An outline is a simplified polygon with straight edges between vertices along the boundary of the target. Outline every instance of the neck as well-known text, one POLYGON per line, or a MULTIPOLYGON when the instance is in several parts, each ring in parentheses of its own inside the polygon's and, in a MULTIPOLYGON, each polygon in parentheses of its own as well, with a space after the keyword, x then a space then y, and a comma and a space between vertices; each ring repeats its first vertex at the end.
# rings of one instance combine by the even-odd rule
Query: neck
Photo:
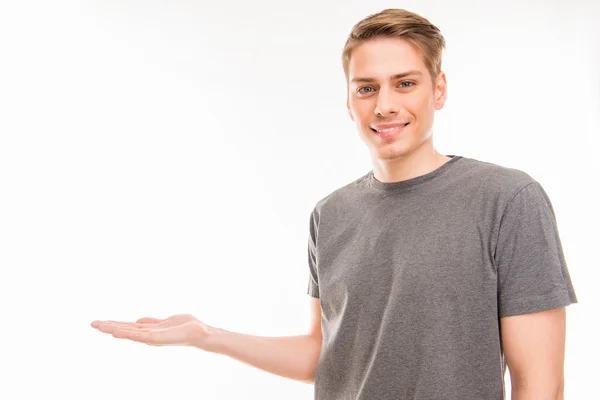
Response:
POLYGON ((393 159, 385 160, 373 157, 373 170, 374 176, 378 181, 388 183, 399 182, 427 174, 437 169, 451 159, 440 153, 431 147, 423 146, 409 153, 405 154, 393 159))

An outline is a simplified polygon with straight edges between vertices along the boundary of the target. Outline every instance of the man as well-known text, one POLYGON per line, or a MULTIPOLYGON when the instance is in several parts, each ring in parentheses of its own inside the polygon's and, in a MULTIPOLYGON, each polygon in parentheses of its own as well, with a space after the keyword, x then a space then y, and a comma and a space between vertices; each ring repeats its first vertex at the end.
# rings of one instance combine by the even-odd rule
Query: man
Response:
POLYGON ((566 315, 565 307, 577 300, 563 254, 552 204, 542 186, 525 172, 457 155, 442 155, 434 149, 432 134, 434 113, 445 105, 447 80, 441 68, 441 55, 446 43, 439 30, 423 17, 402 9, 388 9, 356 23, 346 43, 342 58, 347 81, 347 108, 372 156, 373 170, 320 200, 311 213, 308 249, 309 279, 307 292, 311 297, 312 323, 307 334, 290 337, 268 338, 230 332, 207 325, 190 315, 177 315, 164 320, 144 318, 134 323, 95 320, 91 325, 116 337, 157 345, 188 345, 228 356, 283 377, 315 383, 315 399, 403 399, 488 400, 505 398, 504 379, 507 366, 510 371, 513 400, 562 398, 566 315))

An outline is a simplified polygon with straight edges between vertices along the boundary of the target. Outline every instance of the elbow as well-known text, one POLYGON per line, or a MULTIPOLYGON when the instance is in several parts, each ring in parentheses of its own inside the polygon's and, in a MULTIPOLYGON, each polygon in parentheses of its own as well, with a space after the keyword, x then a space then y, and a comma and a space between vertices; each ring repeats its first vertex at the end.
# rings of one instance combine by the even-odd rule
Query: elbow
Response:
POLYGON ((315 382, 315 368, 312 368, 300 381, 307 384, 314 384, 315 382))
POLYGON ((296 378, 297 381, 308 384, 314 384, 315 382, 315 369, 313 366, 309 366, 301 376, 297 377, 296 378))
POLYGON ((309 384, 314 384, 317 366, 320 357, 322 342, 322 337, 319 335, 311 335, 310 337, 313 345, 306 360, 307 364, 306 365, 305 372, 304 376, 299 381, 309 384))
POLYGON ((305 383, 310 384, 314 384, 315 382, 315 377, 316 365, 317 363, 315 361, 314 365, 311 365, 311 368, 310 368, 306 378, 304 380, 305 383))
POLYGON ((306 379, 300 379, 299 381, 303 383, 310 384, 314 385, 314 377, 306 379))

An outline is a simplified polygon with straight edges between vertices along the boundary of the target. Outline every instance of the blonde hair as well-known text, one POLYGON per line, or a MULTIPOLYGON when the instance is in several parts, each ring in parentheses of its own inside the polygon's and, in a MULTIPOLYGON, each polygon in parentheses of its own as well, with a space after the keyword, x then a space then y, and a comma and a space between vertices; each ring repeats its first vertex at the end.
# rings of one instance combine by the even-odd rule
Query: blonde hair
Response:
POLYGON ((348 70, 352 53, 357 46, 369 40, 382 37, 389 38, 398 38, 406 40, 419 48, 423 56, 424 62, 431 76, 434 87, 437 76, 441 70, 442 53, 446 46, 446 42, 439 29, 422 16, 404 9, 386 9, 378 13, 370 15, 357 23, 353 28, 345 44, 342 55, 342 62, 345 76, 348 81, 348 70))

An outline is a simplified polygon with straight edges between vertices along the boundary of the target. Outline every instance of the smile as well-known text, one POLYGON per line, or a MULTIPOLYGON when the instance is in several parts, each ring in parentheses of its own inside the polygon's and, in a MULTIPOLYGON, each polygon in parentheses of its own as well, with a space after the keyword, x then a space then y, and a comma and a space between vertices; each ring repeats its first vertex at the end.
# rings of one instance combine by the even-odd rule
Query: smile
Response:
POLYGON ((371 128, 373 132, 374 132, 379 136, 383 138, 388 138, 393 136, 402 131, 409 123, 405 123, 407 124, 397 125, 380 129, 371 128))
POLYGON ((394 131, 398 131, 408 125, 410 123, 406 123, 406 124, 396 126, 383 129, 376 129, 372 128, 375 132, 382 133, 386 133, 394 131))

